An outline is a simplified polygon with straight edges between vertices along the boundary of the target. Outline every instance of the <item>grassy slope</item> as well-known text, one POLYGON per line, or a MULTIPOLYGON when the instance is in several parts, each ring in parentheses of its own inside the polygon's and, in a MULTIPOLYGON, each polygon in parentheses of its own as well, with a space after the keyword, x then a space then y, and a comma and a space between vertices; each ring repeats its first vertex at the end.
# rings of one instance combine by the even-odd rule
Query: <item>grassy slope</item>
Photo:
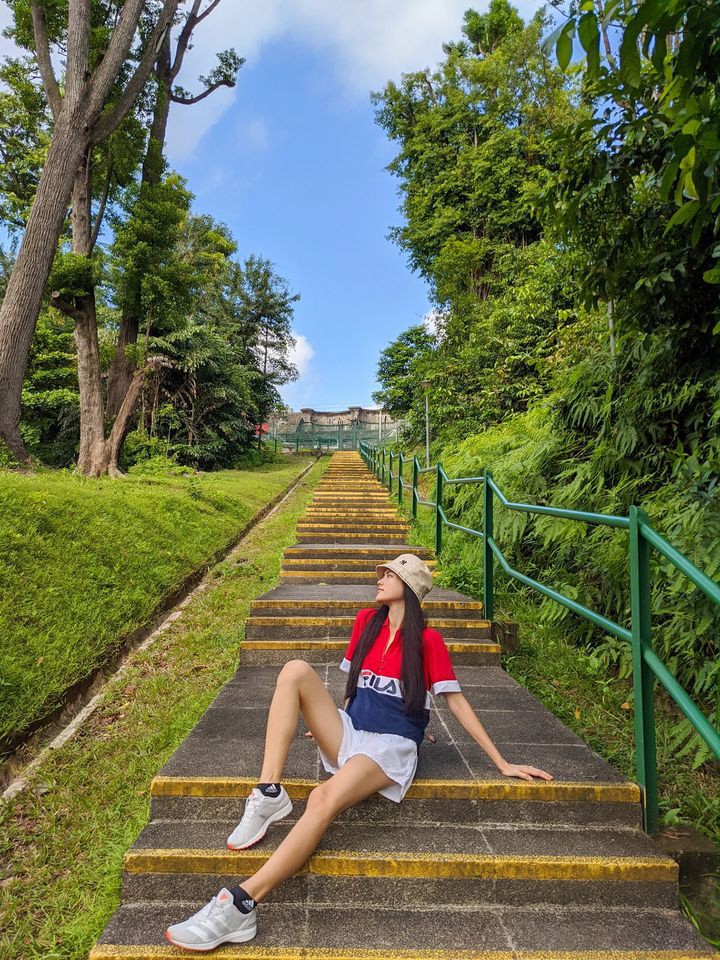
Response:
POLYGON ((199 476, 131 477, 121 480, 76 478, 66 472, 45 472, 30 476, 0 470, 0 738, 9 737, 48 713, 67 689, 97 668, 128 634, 147 621, 154 608, 186 577, 234 538, 240 529, 303 470, 311 458, 293 457, 287 461, 242 471, 226 471, 199 476))
POLYGON ((222 561, 212 573, 217 588, 198 594, 168 631, 150 648, 133 654, 130 668, 121 678, 108 682, 103 702, 76 737, 47 759, 32 787, 0 811, 0 850, 6 879, 1 882, 4 910, 0 947, 2 960, 83 960, 119 902, 123 854, 147 821, 149 810, 149 782, 183 740, 233 673, 251 600, 277 583, 283 548, 295 541, 295 526, 329 460, 318 463, 274 515, 256 526, 242 543, 241 564, 222 561))

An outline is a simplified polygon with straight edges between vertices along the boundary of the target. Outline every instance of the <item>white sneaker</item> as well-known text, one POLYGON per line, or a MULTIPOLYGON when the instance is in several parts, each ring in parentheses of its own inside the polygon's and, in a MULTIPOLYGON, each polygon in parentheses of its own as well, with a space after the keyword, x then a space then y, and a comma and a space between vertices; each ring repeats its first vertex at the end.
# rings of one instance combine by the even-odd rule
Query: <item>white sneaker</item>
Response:
POLYGON ((236 850, 244 849, 256 843, 263 838, 270 824, 285 817, 292 811, 293 807, 285 788, 281 785, 277 797, 265 796, 256 786, 246 800, 244 813, 240 822, 228 838, 227 843, 228 848, 236 850))
POLYGON ((197 951, 208 951, 226 942, 241 943, 253 939, 257 932, 257 912, 255 907, 246 915, 235 907, 232 893, 226 888, 222 888, 218 894, 207 904, 185 921, 170 926, 165 932, 166 938, 175 945, 197 951))

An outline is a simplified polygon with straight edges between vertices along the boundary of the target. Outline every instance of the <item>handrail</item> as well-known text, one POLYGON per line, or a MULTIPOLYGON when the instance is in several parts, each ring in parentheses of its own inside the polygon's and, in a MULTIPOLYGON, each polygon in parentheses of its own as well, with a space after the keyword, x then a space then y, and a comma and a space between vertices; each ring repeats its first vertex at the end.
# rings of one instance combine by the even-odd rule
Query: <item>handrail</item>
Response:
MULTIPOLYGON (((641 789, 644 829, 651 834, 657 833, 659 821, 653 687, 655 679, 659 681, 716 756, 720 760, 720 735, 652 649, 650 551, 651 546, 684 575, 713 602, 720 605, 720 587, 651 527, 644 511, 633 505, 627 517, 516 502, 508 499, 495 482, 488 468, 479 477, 449 478, 441 463, 422 469, 416 456, 412 458, 413 483, 405 483, 402 476, 405 456, 389 451, 388 493, 393 494, 392 479, 398 479, 397 498, 402 503, 403 488, 412 489, 412 518, 416 518, 418 505, 434 507, 435 513, 435 554, 440 556, 444 526, 481 538, 484 544, 483 583, 484 614, 489 620, 493 619, 495 559, 506 574, 574 612, 609 633, 630 643, 632 650, 637 777, 641 789), (629 530, 631 611, 631 630, 568 597, 512 568, 493 537, 494 498, 506 509, 629 530), (483 530, 476 530, 448 520, 443 504, 444 485, 461 485, 470 483, 482 484, 483 510, 483 530), (435 472, 435 501, 419 497, 418 481, 421 474, 435 472), (395 457, 398 462, 398 473, 393 476, 392 467, 395 457)), ((384 485, 386 449, 360 441, 360 453, 369 468, 384 485)))

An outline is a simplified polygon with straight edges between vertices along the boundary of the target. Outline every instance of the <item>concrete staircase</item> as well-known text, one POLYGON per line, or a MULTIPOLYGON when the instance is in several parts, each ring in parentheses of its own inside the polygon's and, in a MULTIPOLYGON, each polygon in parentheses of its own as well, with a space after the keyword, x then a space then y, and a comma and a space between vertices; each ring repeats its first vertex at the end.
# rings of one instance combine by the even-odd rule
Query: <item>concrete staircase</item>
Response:
MULTIPOLYGON (((445 637, 464 693, 506 759, 538 766, 555 775, 551 782, 504 778, 448 711, 444 696, 434 698, 428 731, 436 739, 423 741, 416 778, 401 805, 376 795, 342 814, 331 826, 304 870, 276 889, 258 909, 258 935, 250 944, 218 948, 214 955, 272 960, 380 960, 384 957, 495 960, 619 960, 716 956, 678 909, 678 867, 641 831, 640 791, 588 747, 499 666, 500 649, 478 602, 456 592, 435 587, 423 604, 430 621, 445 637)), ((407 528, 356 452, 337 452, 319 485, 294 545, 285 552, 281 584, 253 602, 237 672, 151 784, 151 820, 126 854, 121 904, 91 953, 92 960, 152 960, 189 954, 166 943, 164 928, 192 914, 222 886, 232 886, 263 863, 302 813, 308 792, 325 774, 301 718, 283 779, 295 805, 291 817, 273 826, 260 844, 245 851, 228 851, 225 839, 242 815, 244 799, 256 781, 262 762, 266 717, 280 663, 300 656, 313 664, 340 705, 347 677, 338 669, 357 609, 374 605, 375 564, 412 550, 434 567, 428 551, 406 544, 407 528)))

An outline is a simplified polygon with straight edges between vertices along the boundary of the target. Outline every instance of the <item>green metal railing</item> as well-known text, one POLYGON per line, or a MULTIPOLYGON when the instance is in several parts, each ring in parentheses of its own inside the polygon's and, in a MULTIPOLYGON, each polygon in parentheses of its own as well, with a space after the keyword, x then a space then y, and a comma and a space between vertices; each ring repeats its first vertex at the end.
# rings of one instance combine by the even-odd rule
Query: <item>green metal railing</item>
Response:
POLYGON ((566 607, 607 632, 628 642, 632 650, 637 780, 641 789, 644 829, 651 835, 658 830, 657 770, 654 710, 654 680, 659 681, 716 756, 720 760, 720 735, 652 650, 650 551, 652 547, 716 604, 720 606, 720 586, 708 577, 650 526, 645 511, 632 505, 627 517, 513 502, 506 497, 494 481, 490 470, 485 469, 479 477, 449 478, 440 463, 422 469, 416 456, 412 460, 412 482, 404 481, 403 474, 407 457, 390 450, 386 469, 386 450, 361 442, 360 453, 372 472, 393 494, 393 482, 397 481, 397 503, 402 504, 404 490, 411 490, 411 514, 416 518, 418 505, 433 507, 435 514, 435 554, 441 554, 444 526, 481 538, 484 545, 483 582, 483 601, 486 618, 493 620, 495 559, 506 574, 566 607), (556 517, 628 530, 631 608, 630 630, 511 567, 494 539, 494 501, 496 496, 501 506, 509 510, 556 517), (481 483, 483 500, 483 529, 479 531, 448 520, 443 505, 444 486, 481 483), (419 497, 419 477, 427 473, 435 473, 435 501, 419 497))

